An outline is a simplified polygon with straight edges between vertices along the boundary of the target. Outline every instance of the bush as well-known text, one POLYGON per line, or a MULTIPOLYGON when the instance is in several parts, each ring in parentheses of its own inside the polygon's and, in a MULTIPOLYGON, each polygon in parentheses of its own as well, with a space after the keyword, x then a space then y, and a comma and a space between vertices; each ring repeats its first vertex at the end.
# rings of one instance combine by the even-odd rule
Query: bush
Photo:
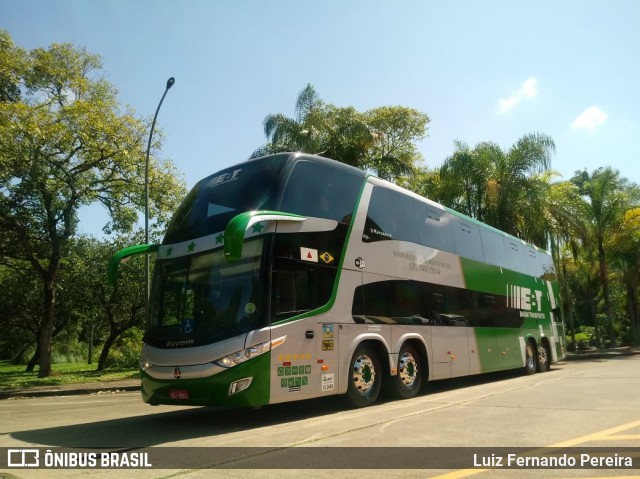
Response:
POLYGON ((53 346, 52 357, 52 363, 56 364, 71 363, 86 363, 88 356, 88 346, 85 342, 80 342, 76 339, 68 339, 68 338, 61 341, 56 341, 53 346))
POLYGON ((109 351, 109 355, 106 364, 106 368, 117 369, 133 369, 138 368, 143 336, 143 331, 138 328, 131 328, 120 335, 109 351))

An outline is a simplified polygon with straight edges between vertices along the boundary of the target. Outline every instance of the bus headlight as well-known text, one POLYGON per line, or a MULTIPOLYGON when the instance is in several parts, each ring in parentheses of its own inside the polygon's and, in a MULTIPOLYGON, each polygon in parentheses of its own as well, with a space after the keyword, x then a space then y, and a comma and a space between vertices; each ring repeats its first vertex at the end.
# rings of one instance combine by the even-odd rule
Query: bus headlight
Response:
POLYGON ((286 335, 280 338, 255 345, 252 346, 243 350, 238 351, 213 361, 213 363, 225 368, 230 368, 274 349, 283 344, 286 339, 286 335))
POLYGON ((143 372, 150 368, 152 365, 149 361, 142 357, 140 357, 139 360, 139 365, 142 372, 143 370, 143 372))

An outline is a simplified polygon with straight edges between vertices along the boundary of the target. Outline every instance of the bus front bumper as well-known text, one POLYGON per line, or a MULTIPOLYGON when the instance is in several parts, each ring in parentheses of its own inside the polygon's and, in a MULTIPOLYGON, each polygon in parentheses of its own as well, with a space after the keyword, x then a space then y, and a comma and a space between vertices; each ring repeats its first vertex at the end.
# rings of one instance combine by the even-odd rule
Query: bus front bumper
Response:
POLYGON ((151 376, 145 371, 141 371, 141 391, 144 402, 153 405, 164 404, 168 405, 238 407, 251 407, 264 405, 269 403, 270 365, 270 353, 266 353, 214 375, 206 377, 191 379, 158 379, 151 376))

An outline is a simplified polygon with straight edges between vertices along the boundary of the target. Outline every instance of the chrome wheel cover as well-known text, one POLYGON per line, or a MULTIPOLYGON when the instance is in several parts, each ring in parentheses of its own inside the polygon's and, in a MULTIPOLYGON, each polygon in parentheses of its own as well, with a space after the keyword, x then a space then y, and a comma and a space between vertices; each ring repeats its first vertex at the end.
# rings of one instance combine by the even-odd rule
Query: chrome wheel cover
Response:
POLYGON ((367 355, 364 354, 357 357, 353 363, 352 374, 353 383, 357 391, 364 395, 369 394, 375 383, 375 367, 371 358, 367 355))
POLYGON ((404 352, 399 360, 398 369, 398 374, 401 382, 405 387, 410 388, 414 385, 418 376, 419 367, 416 360, 413 355, 408 352, 404 352))

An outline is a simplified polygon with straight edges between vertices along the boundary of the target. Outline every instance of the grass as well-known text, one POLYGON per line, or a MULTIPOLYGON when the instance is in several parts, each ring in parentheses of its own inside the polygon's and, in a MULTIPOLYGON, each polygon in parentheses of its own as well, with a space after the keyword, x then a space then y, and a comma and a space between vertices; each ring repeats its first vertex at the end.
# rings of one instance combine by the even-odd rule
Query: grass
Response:
POLYGON ((38 378, 38 367, 32 372, 25 372, 26 365, 13 365, 8 361, 0 361, 0 389, 10 389, 34 386, 46 386, 90 382, 105 382, 139 377, 139 370, 114 370, 96 371, 97 364, 89 365, 85 363, 64 363, 52 365, 52 373, 49 377, 43 378, 38 378))

